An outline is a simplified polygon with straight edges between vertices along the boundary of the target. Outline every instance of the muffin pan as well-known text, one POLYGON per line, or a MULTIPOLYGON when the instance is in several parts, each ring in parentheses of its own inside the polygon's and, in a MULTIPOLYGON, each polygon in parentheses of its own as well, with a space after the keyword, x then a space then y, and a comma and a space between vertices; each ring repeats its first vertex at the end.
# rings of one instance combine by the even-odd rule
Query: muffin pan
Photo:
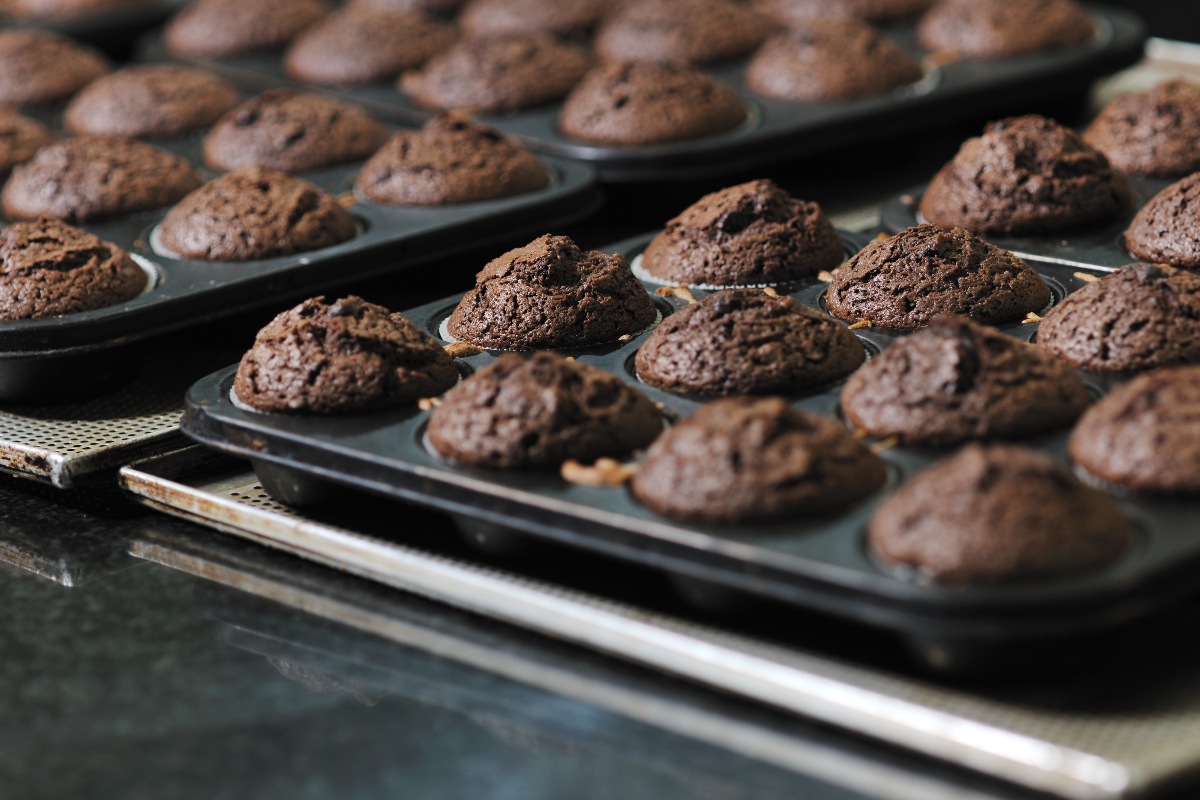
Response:
MULTIPOLYGON (((0 321, 0 402, 19 402, 50 397, 63 400, 105 390, 125 381, 138 360, 124 351, 132 343, 212 321, 223 316, 258 307, 277 308, 282 301, 314 295, 332 286, 389 272, 400 273, 487 241, 509 238, 520 228, 537 229, 585 216, 597 207, 601 199, 588 166, 546 157, 552 180, 547 188, 519 196, 440 207, 391 207, 357 200, 351 189, 360 163, 295 173, 300 177, 339 197, 358 222, 358 236, 335 246, 288 256, 241 262, 217 262, 172 258, 153 247, 153 232, 168 208, 78 226, 128 250, 152 278, 144 294, 122 305, 44 319, 0 321)), ((200 152, 201 133, 185 138, 156 142, 158 146, 191 159, 206 180, 216 174, 202 166, 200 152)))
POLYGON ((26 18, 0 12, 0 24, 7 28, 27 28, 53 31, 110 52, 115 52, 132 45, 137 38, 153 27, 160 24, 185 4, 187 0, 130 0, 126 5, 69 15, 26 18))
MULTIPOLYGON (((182 430, 192 438, 228 453, 251 458, 265 488, 280 501, 299 506, 316 505, 336 497, 336 486, 349 487, 441 509, 459 517, 466 532, 495 550, 515 550, 539 536, 667 570, 687 596, 706 607, 724 608, 746 593, 898 631, 929 664, 946 669, 988 668, 999 646, 1008 665, 1017 659, 1019 641, 1037 645, 1029 652, 1044 657, 1048 643, 1108 629, 1164 605, 1192 589, 1183 569, 1200 559, 1200 548, 1189 523, 1200 508, 1196 502, 1128 497, 1118 498, 1139 531, 1133 548, 1113 566, 1080 576, 1001 587, 955 589, 929 585, 875 563, 865 546, 865 525, 881 499, 907 478, 951 451, 896 446, 881 451, 892 477, 882 491, 846 513, 821 519, 721 526, 676 523, 660 517, 634 502, 626 488, 594 488, 570 484, 554 473, 469 469, 452 466, 429 450, 422 439, 428 415, 414 408, 341 418, 272 415, 239 410, 228 397, 235 368, 227 368, 198 382, 189 393, 182 430)), ((630 341, 568 353, 638 386, 673 415, 685 416, 700 407, 698 402, 642 386, 632 370, 633 356, 650 332, 644 332, 630 341)), ((1073 265, 1031 260, 1058 298, 1085 285, 1092 276, 1073 265)), ((407 311, 408 318, 435 336, 458 297, 407 311)), ((792 399, 797 408, 835 415, 840 383, 792 399)), ((897 333, 871 328, 856 331, 870 354, 886 350, 897 333)), ((821 309, 825 283, 796 286, 793 296, 804 305, 821 309)), ((1065 461, 1066 431, 1028 441, 1065 461)), ((487 351, 458 361, 466 374, 495 360, 497 353, 487 351)), ((610 247, 634 260, 651 237, 645 236, 610 247)), ((1033 337, 1037 325, 1017 323, 1000 330, 1024 341, 1033 337)), ((1102 395, 1112 379, 1085 375, 1094 396, 1102 395)), ((866 241, 844 234, 848 252, 856 252, 866 241)), ((682 300, 659 300, 664 315, 676 309, 682 300)))
MULTIPOLYGON (((556 123, 561 103, 504 115, 479 115, 479 120, 519 138, 535 151, 591 164, 608 181, 679 180, 724 173, 862 142, 878 141, 902 131, 918 129, 1003 108, 1017 99, 1023 103, 1085 87, 1098 78, 1134 63, 1142 56, 1145 28, 1137 16, 1118 9, 1088 5, 1098 28, 1095 38, 1085 45, 1056 52, 988 61, 960 61, 929 67, 924 80, 887 95, 846 101, 802 103, 769 99, 750 92, 744 82, 745 59, 714 66, 708 71, 740 91, 750 114, 744 126, 729 132, 699 139, 637 147, 594 146, 567 139, 558 132, 556 123)), ((415 106, 389 82, 360 87, 336 88, 306 86, 362 104, 380 117, 417 125, 432 114, 415 106)), ((194 62, 255 90, 280 85, 299 85, 284 74, 280 52, 194 62)), ((888 29, 903 47, 920 57, 926 55, 917 47, 914 22, 888 29)), ((160 40, 154 38, 143 47, 144 59, 168 60, 160 40)))

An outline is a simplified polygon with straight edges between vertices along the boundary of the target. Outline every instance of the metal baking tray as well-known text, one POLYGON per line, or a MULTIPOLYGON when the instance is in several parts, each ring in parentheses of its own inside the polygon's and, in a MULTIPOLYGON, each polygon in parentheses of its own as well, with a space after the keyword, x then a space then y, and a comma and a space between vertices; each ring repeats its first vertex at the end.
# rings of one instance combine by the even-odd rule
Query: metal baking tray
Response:
MULTIPOLYGON (((43 319, 0 321, 0 402, 73 398, 119 385, 139 358, 127 346, 171 332, 196 327, 250 308, 280 309, 281 304, 317 294, 331 287, 388 273, 402 274, 491 241, 507 240, 520 231, 539 233, 546 227, 578 219, 597 209, 602 199, 588 166, 550 157, 542 159, 552 176, 548 188, 518 196, 438 207, 394 207, 359 201, 351 188, 361 163, 295 173, 304 179, 339 197, 359 224, 359 234, 349 241, 315 251, 245 262, 215 262, 172 258, 154 250, 150 234, 170 208, 78 225, 128 250, 152 278, 147 291, 125 304, 43 319)), ((216 176, 199 159, 203 133, 155 144, 190 159, 204 178, 216 176)), ((58 112, 46 111, 52 120, 58 112)))
MULTIPOLYGON (((251 460, 271 495, 294 506, 315 506, 328 501, 333 487, 348 487, 446 511, 462 519, 464 528, 499 549, 518 542, 507 531, 545 538, 668 571, 698 603, 720 608, 735 604, 739 595, 751 595, 891 630, 906 637, 915 653, 928 664, 943 670, 1043 668, 1058 656, 1079 657, 1085 652, 1083 637, 1112 629, 1171 604, 1195 586, 1190 574, 1200 560, 1200 542, 1195 535, 1196 502, 1118 498, 1141 533, 1126 555, 1111 566, 1079 576, 999 587, 949 588, 922 584, 877 565, 867 552, 864 529, 876 505, 907 478, 951 451, 897 446, 881 453, 893 476, 886 487, 870 499, 832 518, 718 526, 672 522, 637 504, 625 489, 584 487, 568 483, 552 472, 470 469, 452 466, 427 448, 423 436, 428 414, 414 408, 342 417, 269 414, 237 409, 229 397, 235 367, 208 376, 190 389, 181 429, 197 442, 251 460)), ((648 330, 631 341, 569 352, 578 359, 617 375, 681 418, 693 412, 701 403, 641 385, 632 370, 633 355, 649 334, 648 330)), ((1092 276, 1071 265, 1032 261, 1059 299, 1084 285, 1092 276)), ((435 336, 459 298, 453 297, 408 311, 408 319, 435 336)), ((830 415, 835 414, 841 383, 792 398, 795 407, 830 415)), ((856 331, 870 353, 882 352, 898 334, 869 328, 856 331)), ((1065 461, 1066 430, 1027 441, 1065 461)), ((821 309, 825 284, 815 281, 792 292, 800 304, 821 309)), ((650 239, 648 235, 607 248, 634 259, 650 239)), ((479 369, 497 358, 495 350, 460 359, 467 371, 479 369)), ((1014 324, 1000 330, 1020 340, 1031 339, 1037 324, 1014 324)), ((1094 396, 1102 396, 1112 381, 1101 376, 1084 376, 1094 396)), ((683 301, 657 299, 667 315, 683 301)), ((866 241, 845 234, 851 253, 866 241)))
MULTIPOLYGON (((561 103, 504 115, 479 115, 479 119, 523 140, 529 147, 543 153, 588 163, 607 181, 680 180, 729 173, 767 163, 871 141, 883 141, 899 132, 916 130, 1086 88, 1097 79, 1140 60, 1147 31, 1140 19, 1130 12, 1101 5, 1087 5, 1097 26, 1097 35, 1085 45, 1056 52, 992 60, 963 60, 929 68, 924 81, 884 96, 842 101, 805 103, 775 100, 751 93, 743 80, 745 60, 714 66, 709 71, 738 90, 751 113, 747 123, 734 131, 694 140, 637 147, 593 146, 566 139, 556 128, 561 103)), ((301 85, 283 74, 279 51, 226 58, 190 60, 244 86, 258 89, 281 85, 301 85)), ((308 87, 360 103, 382 117, 416 125, 431 114, 413 105, 391 83, 348 88, 308 87)), ((910 22, 887 29, 901 45, 921 59, 925 54, 916 45, 915 23, 910 22)), ((159 39, 146 40, 140 55, 149 60, 169 59, 159 39)))
POLYGON ((65 490, 105 480, 111 481, 111 472, 134 461, 184 446, 187 441, 179 432, 178 423, 183 411, 183 395, 195 378, 237 356, 231 348, 171 340, 170 356, 147 352, 143 364, 131 364, 127 383, 110 391, 74 401, 49 404, 7 405, 0 409, 0 471, 65 490))
MULTIPOLYGON (((150 526, 134 540, 131 553, 366 632, 368 640, 394 640, 607 708, 644 722, 887 800, 1028 797, 1027 792, 974 783, 963 773, 940 774, 927 764, 899 769, 889 749, 863 753, 863 745, 824 728, 803 728, 814 740, 796 741, 798 718, 758 716, 732 698, 747 698, 779 711, 808 717, 1018 785, 1078 800, 1142 796, 1195 773, 1200 764, 1200 741, 1193 735, 1200 718, 1200 651, 1191 635, 1200 607, 1192 601, 1139 627, 1078 673, 1035 681, 959 684, 898 670, 894 649, 867 630, 826 625, 802 614, 760 614, 716 622, 687 611, 643 569, 556 552, 541 561, 512 564, 465 554, 436 519, 417 511, 403 528, 372 498, 337 513, 304 514, 274 502, 244 462, 193 450, 123 469, 121 482, 143 504, 250 541, 150 526), (552 662, 527 663, 529 635, 388 592, 389 586, 717 689, 721 694, 697 693, 679 681, 617 671, 613 662, 587 662, 572 649, 552 648, 552 662), (253 541, 384 584, 370 585, 256 548, 253 541), (630 696, 635 679, 647 689, 630 696)), ((301 618, 286 628, 225 610, 217 615, 242 631, 241 642, 303 638, 311 656, 329 646, 328 636, 313 634, 313 620, 301 618)), ((372 651, 356 646, 337 649, 333 656, 372 651)), ((386 668, 390 661, 367 658, 372 666, 386 668)))

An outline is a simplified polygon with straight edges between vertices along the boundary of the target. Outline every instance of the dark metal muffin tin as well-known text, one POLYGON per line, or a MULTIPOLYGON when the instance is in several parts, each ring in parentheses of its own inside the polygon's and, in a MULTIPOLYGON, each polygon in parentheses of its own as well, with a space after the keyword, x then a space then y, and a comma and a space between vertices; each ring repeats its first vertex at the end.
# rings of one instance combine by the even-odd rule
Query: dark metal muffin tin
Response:
POLYGON ((117 52, 134 44, 137 39, 149 29, 159 24, 185 5, 188 0, 135 0, 126 5, 67 15, 26 18, 0 13, 0 28, 21 28, 52 31, 95 46, 109 52, 117 52))
MULTIPOLYGON (((667 571, 685 595, 703 606, 724 609, 749 594, 897 631, 930 665, 950 669, 989 666, 998 647, 1011 665, 1022 643, 1036 658, 1045 658, 1048 644, 1067 636, 1076 650, 1079 636, 1109 629, 1161 607, 1192 589, 1191 572, 1200 560, 1200 540, 1192 530, 1200 503, 1129 496, 1118 498, 1139 531, 1135 544, 1116 564, 1084 575, 998 587, 954 588, 935 586, 876 564, 865 545, 865 526, 877 504, 900 484, 952 450, 892 446, 881 454, 892 474, 886 487, 858 506, 830 517, 723 526, 675 523, 637 504, 625 488, 592 488, 569 484, 553 472, 472 469, 451 465, 428 449, 423 439, 428 414, 412 409, 339 417, 293 416, 242 411, 229 397, 234 367, 205 378, 190 389, 182 430, 192 438, 223 451, 252 459, 264 487, 282 502, 300 506, 321 504, 337 497, 336 487, 348 487, 440 509, 457 516, 465 533, 497 550, 520 550, 520 544, 544 537, 667 571)), ((571 352, 576 358, 617 375, 681 418, 698 409, 698 402, 641 385, 632 368, 634 355, 649 331, 629 341, 571 352)), ((1088 283, 1076 266, 1032 261, 1059 299, 1088 283)), ((411 321, 434 335, 459 298, 454 297, 406 312, 411 321)), ((796 407, 835 416, 841 383, 792 398, 796 407)), ((871 355, 885 350, 900 334, 883 329, 856 330, 871 355)), ((821 308, 825 284, 815 282, 793 288, 792 296, 808 307, 821 308)), ((1065 462, 1066 431, 1027 441, 1065 462)), ((498 353, 489 351, 459 361, 466 374, 494 361, 498 353)), ((610 247, 633 259, 651 238, 645 236, 610 247)), ((1020 323, 1001 328, 1005 334, 1028 341, 1038 326, 1020 323)), ((1102 395, 1112 380, 1085 375, 1094 395, 1102 395)), ((867 240, 844 234, 848 252, 856 252, 867 240)), ((658 300, 664 315, 680 307, 680 300, 658 300)))
MULTIPOLYGON (((1100 77, 1137 62, 1142 56, 1145 28, 1139 18, 1123 10, 1089 4, 1098 32, 1090 43, 1061 51, 995 60, 962 60, 932 69, 922 82, 882 96, 850 100, 810 103, 775 100, 754 94, 744 85, 745 60, 712 66, 708 71, 739 91, 751 115, 746 124, 730 132, 686 141, 630 147, 588 145, 563 137, 556 126, 561 103, 507 114, 480 114, 479 120, 520 138, 534 151, 593 164, 602 178, 609 181, 676 180, 728 173, 766 163, 869 141, 879 141, 902 131, 917 130, 1006 107, 1015 101, 1027 102, 1083 88, 1100 77)), ((298 83, 284 75, 280 51, 217 59, 198 59, 193 62, 223 74, 240 85, 259 89, 288 84, 331 93, 366 106, 377 115, 406 124, 418 124, 432 114, 417 107, 389 83, 333 88, 298 83)), ((916 44, 915 23, 906 23, 887 31, 919 59, 925 55, 916 44)), ((143 56, 154 59, 169 58, 158 39, 143 47, 143 56)))
MULTIPOLYGON (((154 279, 148 291, 124 304, 45 319, 0 321, 0 401, 9 402, 54 397, 63 400, 110 387, 128 378, 137 358, 123 351, 127 345, 253 308, 280 309, 281 302, 311 296, 333 286, 389 272, 402 273, 462 250, 507 237, 524 228, 535 231, 587 215, 600 204, 600 195, 588 166, 552 158, 543 158, 552 178, 548 188, 517 196, 447 206, 401 207, 358 201, 348 208, 359 224, 359 235, 344 243, 295 255, 242 262, 180 259, 160 254, 150 245, 150 234, 170 208, 78 225, 130 251, 154 279)), ((360 163, 294 173, 336 196, 350 193, 360 163)), ((206 180, 218 174, 202 166, 200 155, 201 134, 152 144, 189 158, 206 180)), ((44 112, 42 118, 61 130, 54 113, 44 112)))

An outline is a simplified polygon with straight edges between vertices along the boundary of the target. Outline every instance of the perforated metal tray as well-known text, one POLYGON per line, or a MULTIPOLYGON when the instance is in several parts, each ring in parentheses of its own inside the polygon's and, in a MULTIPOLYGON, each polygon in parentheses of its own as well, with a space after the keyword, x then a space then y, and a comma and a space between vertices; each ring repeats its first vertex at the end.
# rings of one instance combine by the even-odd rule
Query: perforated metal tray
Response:
MULTIPOLYGON (((590 592, 441 554, 438 545, 415 547, 398 543, 395 518, 348 528, 292 511, 273 501, 242 462, 215 460, 210 453, 184 452, 121 470, 122 485, 150 507, 391 586, 676 675, 778 708, 810 717, 1017 784, 1079 800, 1132 797, 1157 790, 1196 771, 1200 757, 1200 645, 1193 634, 1200 608, 1191 603, 1111 643, 1106 652, 1077 674, 1030 683, 959 688, 826 654, 808 627, 793 628, 785 639, 758 639, 736 632, 737 621, 722 627, 628 603, 621 589, 635 583, 610 563, 592 564, 590 592)), ((363 614, 360 609, 337 611, 337 588, 299 594, 277 575, 269 596, 392 637, 405 624, 390 613, 363 614)), ((746 730, 729 720, 722 736, 720 718, 700 725, 684 708, 662 718, 693 736, 706 730, 785 760, 797 755, 768 740, 740 738, 746 730)), ((960 787, 948 790, 895 775, 896 786, 871 786, 884 797, 958 798, 978 796, 960 787)), ((179 556, 152 540, 135 547, 134 553, 212 576, 193 550, 179 556)), ((481 664, 503 662, 495 648, 479 656, 481 664)), ((832 753, 833 775, 851 768, 832 753)), ((822 770, 821 764, 808 759, 799 768, 822 770)))
MULTIPOLYGON (((796 103, 757 96, 746 88, 743 76, 745 61, 712 66, 711 73, 739 90, 751 114, 747 124, 731 132, 693 140, 636 147, 594 146, 571 141, 557 131, 558 104, 502 115, 482 115, 481 120, 525 141, 534 150, 591 164, 606 181, 677 180, 727 173, 779 160, 867 142, 880 141, 889 136, 999 109, 1011 104, 1087 88, 1094 80, 1134 63, 1141 57, 1146 28, 1133 13, 1100 5, 1088 5, 1097 25, 1097 36, 1089 43, 1062 51, 986 61, 962 60, 931 69, 924 82, 884 96, 832 102, 796 103)), ((255 88, 297 84, 283 75, 280 52, 194 61, 199 65, 218 71, 243 85, 255 88)), ((361 103, 383 117, 411 125, 427 118, 430 112, 417 108, 388 83, 352 88, 309 87, 361 103)), ((924 55, 916 45, 914 24, 905 22, 888 31, 918 58, 924 55)), ((143 58, 157 60, 168 58, 160 40, 149 40, 143 46, 143 58)))

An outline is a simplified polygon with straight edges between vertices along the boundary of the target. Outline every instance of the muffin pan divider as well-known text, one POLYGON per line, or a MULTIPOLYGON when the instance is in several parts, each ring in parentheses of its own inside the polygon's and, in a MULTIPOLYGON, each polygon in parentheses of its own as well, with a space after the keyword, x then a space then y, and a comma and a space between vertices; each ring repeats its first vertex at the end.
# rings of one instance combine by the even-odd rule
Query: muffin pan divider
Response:
MULTIPOLYGON (((745 60, 713 65, 708 71, 732 85, 742 96, 750 113, 747 123, 733 131, 699 139, 637 147, 594 146, 573 141, 558 133, 556 122, 561 103, 504 114, 478 114, 479 120, 518 138, 534 151, 591 164, 606 181, 681 180, 723 173, 854 144, 881 141, 895 134, 989 112, 1013 102, 1053 96, 1073 87, 1083 88, 1098 78, 1132 64, 1142 57, 1145 29, 1138 17, 1121 9, 1088 4, 1098 29, 1096 37, 1085 45, 1061 51, 986 61, 960 60, 930 69, 923 81, 884 96, 831 102, 803 103, 775 100, 750 93, 743 80, 745 60)), ((284 84, 325 92, 362 105, 379 117, 416 125, 431 116, 388 83, 354 87, 324 87, 299 83, 284 74, 279 52, 190 61, 255 91, 284 84)), ((926 55, 917 47, 913 22, 886 29, 904 47, 920 58, 926 55)), ((142 60, 171 60, 159 39, 152 37, 143 42, 142 60)))
MULTIPOLYGON (((1200 503, 1133 497, 1118 498, 1138 529, 1136 545, 1114 565, 1079 576, 1001 587, 948 588, 929 585, 877 565, 866 550, 865 527, 873 509, 896 485, 951 451, 894 446, 881 454, 893 475, 887 487, 864 503, 835 517, 725 526, 688 525, 665 520, 636 503, 624 488, 594 488, 569 484, 554 473, 473 469, 452 466, 428 449, 423 440, 426 412, 406 409, 336 418, 255 413, 237 408, 228 397, 235 368, 228 368, 199 381, 189 393, 182 429, 193 439, 227 453, 251 459, 264 486, 280 501, 304 507, 327 501, 331 486, 348 487, 438 509, 463 518, 463 525, 504 548, 510 531, 554 540, 666 570, 718 605, 729 592, 744 592, 890 629, 910 638, 914 650, 940 667, 965 669, 1018 642, 1048 642, 1112 628, 1163 607, 1194 588, 1186 571, 1200 562, 1200 542, 1192 532, 1200 503)), ((699 403, 642 385, 632 371, 632 358, 649 331, 628 342, 566 353, 619 376, 680 417, 697 409, 699 403)), ((1058 299, 1089 282, 1076 266, 1034 261, 1058 299)), ((406 312, 410 321, 434 335, 459 298, 453 297, 406 312)), ((836 414, 838 384, 793 399, 794 406, 828 415, 836 414)), ((856 331, 871 354, 885 350, 896 334, 870 328, 856 331)), ((792 292, 802 304, 820 309, 825 284, 815 281, 792 292)), ((1065 431, 1028 442, 1065 461, 1065 431)), ((605 249, 635 258, 651 237, 645 236, 605 249)), ((466 373, 495 360, 494 350, 459 359, 466 373)), ((1020 323, 1001 328, 1007 334, 1028 341, 1037 325, 1020 323)), ((843 233, 847 252, 856 252, 867 239, 843 233)), ((1088 375, 1091 392, 1102 395, 1109 383, 1088 375)), ((658 299, 665 314, 683 301, 658 299)))

